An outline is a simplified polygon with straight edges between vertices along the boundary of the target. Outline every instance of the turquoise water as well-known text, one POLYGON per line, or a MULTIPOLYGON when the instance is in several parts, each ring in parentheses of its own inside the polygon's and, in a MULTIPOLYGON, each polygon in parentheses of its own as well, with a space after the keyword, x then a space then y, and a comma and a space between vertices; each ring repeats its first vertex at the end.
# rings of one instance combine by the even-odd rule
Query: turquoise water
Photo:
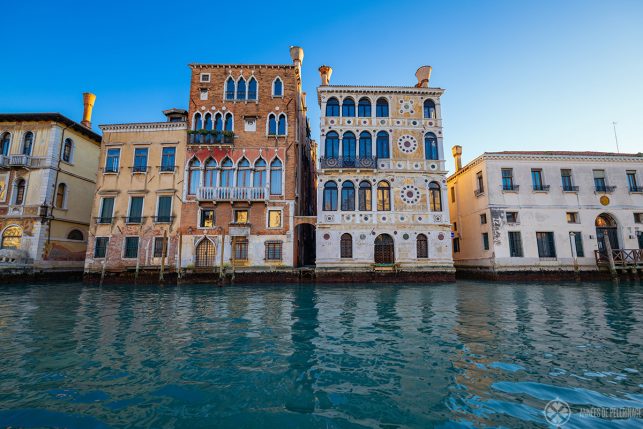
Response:
POLYGON ((588 284, 489 284, 476 281, 442 285, 294 286, 245 285, 220 288, 205 286, 86 286, 70 284, 0 286, 0 427, 132 428, 392 428, 547 427, 542 408, 555 397, 569 403, 574 414, 564 428, 597 427, 642 428, 643 420, 582 417, 575 411, 588 407, 643 409, 643 287, 634 285, 588 284))

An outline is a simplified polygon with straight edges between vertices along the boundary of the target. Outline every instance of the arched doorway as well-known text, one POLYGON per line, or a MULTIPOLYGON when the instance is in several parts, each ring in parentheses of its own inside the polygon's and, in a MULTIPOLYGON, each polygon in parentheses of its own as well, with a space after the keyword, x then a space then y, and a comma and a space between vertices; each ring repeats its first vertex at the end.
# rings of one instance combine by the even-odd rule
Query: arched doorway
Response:
POLYGON ((382 234, 376 237, 374 245, 375 263, 380 264, 392 264, 395 262, 394 247, 394 240, 390 235, 386 234, 382 234))
POLYGON ((606 252, 605 240, 609 238, 611 249, 620 249, 617 232, 617 224, 615 220, 610 214, 602 213, 596 218, 595 222, 598 246, 599 252, 604 253, 606 252))
POLYGON ((4 230, 0 244, 0 248, 5 249, 19 249, 20 247, 22 235, 22 228, 18 226, 14 225, 8 227, 4 230))
POLYGON ((206 238, 199 242, 196 248, 196 259, 195 266, 198 268, 209 268, 214 267, 215 263, 215 259, 216 253, 214 244, 208 239, 206 238))

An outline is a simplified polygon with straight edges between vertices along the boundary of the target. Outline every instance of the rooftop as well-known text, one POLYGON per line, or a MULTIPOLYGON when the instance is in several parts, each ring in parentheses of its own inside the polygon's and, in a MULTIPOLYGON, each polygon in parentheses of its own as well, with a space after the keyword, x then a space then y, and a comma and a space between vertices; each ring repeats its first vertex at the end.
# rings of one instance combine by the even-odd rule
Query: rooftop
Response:
POLYGON ((502 151, 498 152, 485 152, 484 155, 525 155, 548 156, 581 156, 585 157, 589 156, 606 157, 643 157, 643 153, 622 153, 610 152, 588 151, 502 151))
POLYGON ((14 122, 37 121, 54 121, 65 125, 73 130, 82 134, 98 143, 100 143, 102 139, 100 135, 96 133, 92 130, 69 118, 59 113, 53 112, 46 112, 42 113, 0 113, 0 122, 14 122))

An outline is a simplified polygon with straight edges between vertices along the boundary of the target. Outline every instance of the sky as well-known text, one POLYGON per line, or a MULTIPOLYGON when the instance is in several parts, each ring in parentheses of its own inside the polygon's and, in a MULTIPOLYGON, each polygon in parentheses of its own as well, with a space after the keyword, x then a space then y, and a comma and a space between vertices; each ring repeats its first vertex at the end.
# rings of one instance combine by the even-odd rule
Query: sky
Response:
POLYGON ((82 92, 89 91, 97 95, 93 119, 94 128, 99 124, 165 120, 160 111, 172 107, 187 108, 190 74, 188 63, 291 63, 288 47, 295 44, 304 48, 303 85, 306 92, 313 137, 319 137, 319 110, 315 88, 321 83, 317 68, 324 63, 333 67, 331 83, 369 85, 415 85, 418 66, 432 65, 431 86, 447 90, 441 99, 447 166, 452 170, 451 146, 462 145, 464 163, 487 151, 512 150, 587 150, 616 151, 612 121, 616 123, 620 152, 643 152, 643 1, 635 0, 447 1, 273 1, 269 2, 179 1, 3 1, 2 10, 3 22, 0 79, 0 112, 59 112, 79 122, 82 114, 82 92))

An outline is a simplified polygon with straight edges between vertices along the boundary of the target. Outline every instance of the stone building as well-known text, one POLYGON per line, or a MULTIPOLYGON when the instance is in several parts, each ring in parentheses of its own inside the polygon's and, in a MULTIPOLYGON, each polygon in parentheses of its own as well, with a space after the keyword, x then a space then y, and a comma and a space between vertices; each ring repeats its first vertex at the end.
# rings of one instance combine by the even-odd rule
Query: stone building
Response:
POLYGON ((321 121, 317 192, 317 272, 342 270, 349 271, 398 270, 442 273, 451 278, 453 273, 449 215, 446 204, 446 171, 443 150, 442 120, 440 102, 444 89, 429 87, 430 67, 421 67, 416 74, 418 82, 415 86, 367 86, 330 84, 331 68, 323 65, 320 69, 322 83, 318 90, 318 99, 321 110, 321 121))
POLYGON ((311 259, 306 253, 313 247, 314 236, 310 225, 296 225, 296 218, 311 214, 310 198, 314 171, 309 127, 306 117, 306 104, 301 82, 302 48, 291 47, 292 65, 248 64, 190 64, 192 72, 189 105, 189 129, 183 190, 184 198, 181 221, 182 246, 181 267, 188 272, 209 271, 230 267, 237 272, 295 267, 311 259))
POLYGON ((130 271, 160 273, 162 267, 164 272, 176 272, 179 252, 179 238, 178 231, 180 223, 187 125, 187 111, 178 109, 171 109, 163 112, 168 120, 161 122, 116 124, 99 126, 103 132, 98 179, 93 205, 89 244, 87 248, 85 274, 101 272, 117 273, 130 271))
POLYGON ((78 123, 58 113, 36 113, 0 114, 0 272, 27 273, 46 271, 82 271, 87 242, 92 201, 95 185, 101 137, 91 130, 91 114, 95 96, 86 92, 84 120, 78 123))
POLYGON ((606 256, 605 240, 608 236, 612 249, 643 249, 643 189, 641 178, 643 171, 643 154, 625 154, 602 152, 530 151, 485 152, 462 168, 461 163, 462 148, 456 145, 453 149, 457 171, 448 178, 450 211, 454 234, 453 244, 455 265, 459 273, 480 272, 502 275, 531 271, 548 272, 580 270, 594 272, 603 261, 601 255, 606 256))

